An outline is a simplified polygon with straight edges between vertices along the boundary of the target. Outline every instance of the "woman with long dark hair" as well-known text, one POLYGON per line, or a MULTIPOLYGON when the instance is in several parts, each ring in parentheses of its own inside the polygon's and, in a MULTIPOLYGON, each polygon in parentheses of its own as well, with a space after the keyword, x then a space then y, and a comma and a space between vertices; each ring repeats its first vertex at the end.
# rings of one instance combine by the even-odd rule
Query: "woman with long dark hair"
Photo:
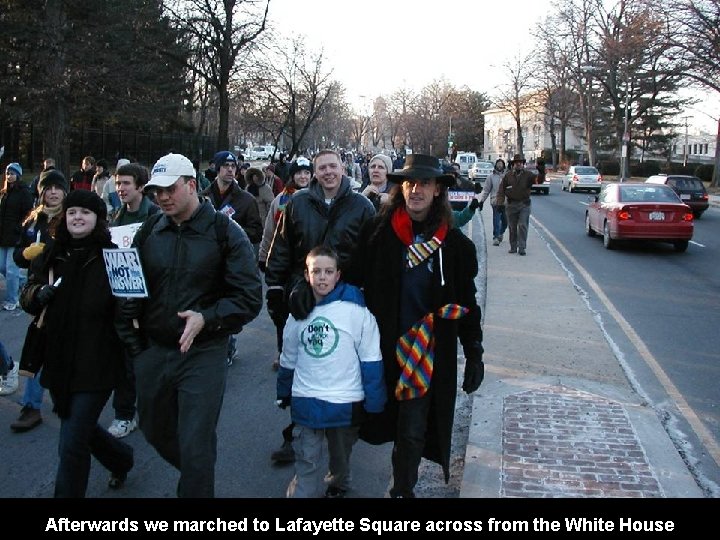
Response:
POLYGON ((84 190, 71 191, 63 203, 63 214, 54 232, 54 241, 32 262, 30 278, 21 295, 21 304, 24 310, 36 316, 47 307, 44 317, 47 339, 40 381, 50 392, 56 414, 61 418, 58 449, 59 461, 54 492, 56 497, 85 497, 92 455, 111 472, 110 487, 119 488, 133 465, 133 448, 114 437, 98 423, 99 417, 124 368, 122 346, 114 327, 116 302, 111 292, 101 249, 117 247, 110 240, 106 205, 96 193, 84 190))

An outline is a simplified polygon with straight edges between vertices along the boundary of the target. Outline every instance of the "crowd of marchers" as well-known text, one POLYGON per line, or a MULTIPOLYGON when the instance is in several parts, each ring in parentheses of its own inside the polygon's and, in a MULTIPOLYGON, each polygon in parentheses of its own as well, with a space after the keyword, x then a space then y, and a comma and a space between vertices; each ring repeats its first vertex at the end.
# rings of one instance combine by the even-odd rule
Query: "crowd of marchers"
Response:
POLYGON ((461 228, 489 196, 493 207, 493 240, 498 245, 506 228, 503 195, 507 195, 512 248, 524 253, 525 200, 521 198, 523 160, 510 178, 499 161, 485 188, 462 209, 452 210, 447 193, 460 183, 459 172, 431 155, 417 154, 394 158, 381 153, 357 158, 328 149, 307 157, 255 167, 231 151, 218 151, 205 170, 185 156, 170 151, 151 167, 121 158, 111 172, 107 162, 86 155, 79 170, 68 179, 46 158, 42 172, 26 186, 20 163, 9 163, 0 197, 0 268, 7 282, 4 310, 22 309, 32 316, 20 357, 13 359, 1 345, 0 395, 10 395, 22 388, 19 415, 10 427, 17 436, 42 424, 42 403, 46 389, 60 422, 54 494, 58 497, 85 497, 93 457, 109 471, 109 487, 121 490, 134 466, 134 450, 125 437, 138 428, 160 456, 179 471, 178 497, 213 497, 216 483, 217 425, 227 376, 243 327, 260 315, 263 303, 276 329, 277 354, 268 368, 277 371, 276 404, 289 412, 280 447, 270 452, 274 462, 295 464, 286 496, 344 498, 351 490, 350 456, 355 443, 393 444, 391 497, 414 497, 421 457, 440 464, 448 482, 458 368, 463 370, 463 391, 473 393, 484 379, 481 319, 474 282, 478 269, 476 247, 461 228), (118 249, 112 235, 134 224, 131 248, 138 250, 147 294, 129 297, 112 294, 102 250, 118 249), (115 419, 105 428, 98 421, 111 396, 115 419))

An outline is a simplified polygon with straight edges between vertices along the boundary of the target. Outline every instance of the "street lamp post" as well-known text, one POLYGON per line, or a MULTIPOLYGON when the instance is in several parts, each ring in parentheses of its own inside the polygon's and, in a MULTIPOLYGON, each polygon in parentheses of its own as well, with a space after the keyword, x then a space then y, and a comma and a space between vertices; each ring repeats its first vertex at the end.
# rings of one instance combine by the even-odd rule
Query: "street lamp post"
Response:
POLYGON ((620 182, 626 181, 627 177, 629 156, 628 155, 630 136, 628 131, 629 117, 629 69, 626 73, 625 98, 624 123, 624 131, 622 139, 621 156, 621 167, 620 182))
POLYGON ((683 166, 686 167, 688 160, 688 147, 689 143, 688 138, 688 119, 692 119, 694 116, 684 116, 683 118, 685 125, 685 140, 683 156, 683 166))

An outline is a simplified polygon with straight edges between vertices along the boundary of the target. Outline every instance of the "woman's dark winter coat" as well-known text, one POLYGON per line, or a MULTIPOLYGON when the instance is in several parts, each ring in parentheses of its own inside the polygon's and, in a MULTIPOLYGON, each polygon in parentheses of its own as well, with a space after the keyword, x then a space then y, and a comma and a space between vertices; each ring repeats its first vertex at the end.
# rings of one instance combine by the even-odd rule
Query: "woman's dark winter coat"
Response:
POLYGON ((114 326, 116 301, 111 292, 101 249, 117 247, 108 241, 106 245, 101 245, 96 240, 88 238, 80 241, 71 241, 70 246, 60 246, 57 241, 52 247, 48 245, 40 256, 33 260, 29 280, 21 295, 21 304, 24 310, 33 315, 39 314, 43 308, 36 302, 36 294, 43 285, 48 284, 49 268, 53 267, 53 280, 62 279, 53 299, 49 304, 45 316, 45 326, 47 333, 47 345, 40 383, 50 390, 57 414, 64 418, 68 413, 67 407, 71 393, 87 391, 93 392, 113 390, 124 368, 123 349, 114 326))
POLYGON ((22 222, 33 207, 33 196, 28 187, 19 180, 16 180, 0 192, 0 247, 14 247, 20 238, 22 222))
MULTIPOLYGON (((460 230, 450 229, 441 248, 442 258, 437 251, 432 258, 433 272, 432 304, 437 309, 448 303, 455 303, 471 309, 466 316, 458 320, 445 320, 436 317, 434 330, 436 341, 433 373, 429 393, 432 401, 423 457, 443 465, 446 482, 449 478, 449 462, 456 395, 458 390, 457 377, 457 341, 459 336, 466 357, 482 358, 481 312, 476 302, 474 279, 478 271, 475 246, 460 230), (446 284, 440 284, 443 276, 446 284)), ((401 279, 405 268, 406 246, 400 241, 384 216, 379 216, 362 228, 347 279, 363 287, 367 306, 375 316, 380 330, 381 346, 389 401, 383 413, 376 415, 361 428, 360 437, 373 445, 395 440, 398 405, 393 392, 401 372, 395 356, 397 339, 409 329, 399 327, 401 279)))

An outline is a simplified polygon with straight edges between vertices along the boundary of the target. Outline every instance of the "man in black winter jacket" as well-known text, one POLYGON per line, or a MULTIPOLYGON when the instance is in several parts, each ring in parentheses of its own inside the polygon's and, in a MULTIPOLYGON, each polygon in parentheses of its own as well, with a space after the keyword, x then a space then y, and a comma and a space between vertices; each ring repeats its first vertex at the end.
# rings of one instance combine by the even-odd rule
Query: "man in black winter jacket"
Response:
POLYGON ((152 190, 163 214, 158 220, 147 220, 136 235, 133 246, 138 247, 149 292, 147 300, 126 302, 122 310, 125 318, 139 320, 139 334, 124 340, 134 358, 139 424, 146 438, 161 456, 181 472, 177 492, 179 497, 213 497, 214 493, 217 436, 216 429, 227 375, 226 360, 228 336, 238 331, 257 316, 262 306, 262 289, 252 246, 246 234, 236 223, 217 214, 210 201, 198 198, 195 181, 195 170, 189 159, 179 154, 168 154, 155 163, 146 191, 152 190), (218 218, 223 225, 224 238, 218 238, 218 218))
MULTIPOLYGON (((265 276, 268 290, 266 294, 267 308, 270 315, 287 310, 285 306, 293 289, 297 284, 303 290, 307 287, 303 277, 306 256, 312 248, 321 245, 329 246, 339 255, 341 269, 348 262, 363 224, 375 215, 375 207, 365 196, 352 190, 349 178, 343 175, 343 165, 340 155, 333 150, 322 150, 313 158, 314 176, 307 188, 297 191, 287 205, 279 220, 268 255, 265 276)), ((283 431, 284 442, 282 448, 271 455, 272 460, 280 462, 293 462, 292 424, 283 431)))

